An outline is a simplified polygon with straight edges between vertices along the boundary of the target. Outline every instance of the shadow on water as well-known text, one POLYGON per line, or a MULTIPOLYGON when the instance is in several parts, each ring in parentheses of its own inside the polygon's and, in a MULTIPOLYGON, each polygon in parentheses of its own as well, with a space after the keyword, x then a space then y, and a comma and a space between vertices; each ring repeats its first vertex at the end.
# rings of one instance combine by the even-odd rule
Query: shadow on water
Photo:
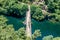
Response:
MULTIPOLYGON (((53 35, 55 37, 56 36, 60 36, 60 22, 59 24, 55 23, 52 23, 48 21, 39 22, 33 19, 32 20, 32 34, 36 29, 40 29, 42 34, 42 37, 37 38, 37 40, 41 40, 43 36, 49 35, 53 35)), ((9 24, 13 24, 15 30, 17 30, 21 27, 25 27, 25 24, 24 26, 23 21, 26 19, 22 18, 19 19, 17 18, 12 17, 8 16, 10 17, 6 16, 8 20, 7 24, 8 23, 9 24)))
POLYGON ((24 18, 19 19, 9 16, 11 17, 8 17, 6 16, 8 20, 7 24, 13 24, 15 30, 17 30, 22 27, 24 27, 23 23, 24 19, 24 18))

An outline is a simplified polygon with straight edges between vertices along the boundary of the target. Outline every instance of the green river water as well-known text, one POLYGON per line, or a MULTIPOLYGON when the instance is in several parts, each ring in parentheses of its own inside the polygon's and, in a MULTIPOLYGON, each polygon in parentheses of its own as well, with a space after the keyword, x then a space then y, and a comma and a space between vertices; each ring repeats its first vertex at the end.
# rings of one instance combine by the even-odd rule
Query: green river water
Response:
MULTIPOLYGON (((52 35, 55 37, 56 36, 60 36, 60 23, 53 23, 49 21, 47 21, 39 22, 33 19, 32 20, 32 32, 33 34, 34 30, 38 29, 41 30, 42 36, 38 38, 37 39, 37 40, 41 40, 43 36, 52 35)), ((9 24, 13 24, 15 29, 16 30, 17 30, 21 27, 25 27, 25 24, 24 26, 23 21, 26 19, 22 18, 20 19, 12 17, 7 17, 8 21, 7 23, 9 24)))

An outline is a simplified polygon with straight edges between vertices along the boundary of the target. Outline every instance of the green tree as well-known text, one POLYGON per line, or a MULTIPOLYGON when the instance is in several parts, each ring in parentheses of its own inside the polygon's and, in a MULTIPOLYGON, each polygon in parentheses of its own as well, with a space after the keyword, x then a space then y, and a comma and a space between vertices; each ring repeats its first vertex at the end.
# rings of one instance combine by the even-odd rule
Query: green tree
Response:
POLYGON ((35 31, 32 35, 33 40, 35 40, 37 37, 42 36, 40 30, 35 30, 35 31))
POLYGON ((39 21, 43 20, 44 18, 42 11, 42 10, 39 6, 35 5, 31 5, 31 12, 32 18, 33 18, 39 21))
POLYGON ((53 0, 46 0, 45 2, 47 3, 48 9, 48 11, 52 13, 56 13, 58 9, 60 11, 59 9, 60 5, 59 7, 60 0, 59 1, 53 0), (47 1, 48 2, 46 2, 46 1, 47 1))
POLYGON ((54 1, 55 0, 44 0, 46 5, 47 5, 54 1))
POLYGON ((60 37, 56 37, 54 38, 52 39, 54 40, 60 40, 60 37))
POLYGON ((24 16, 25 15, 27 10, 28 10, 28 6, 25 4, 23 4, 19 2, 16 0, 8 0, 10 1, 6 0, 1 0, 0 3, 0 14, 13 15, 14 17, 14 15, 18 16, 16 15, 20 16, 24 16))
POLYGON ((51 35, 43 37, 43 39, 41 40, 53 40, 53 36, 51 35))
POLYGON ((54 37, 51 35, 43 37, 43 39, 41 40, 60 40, 60 37, 54 37))

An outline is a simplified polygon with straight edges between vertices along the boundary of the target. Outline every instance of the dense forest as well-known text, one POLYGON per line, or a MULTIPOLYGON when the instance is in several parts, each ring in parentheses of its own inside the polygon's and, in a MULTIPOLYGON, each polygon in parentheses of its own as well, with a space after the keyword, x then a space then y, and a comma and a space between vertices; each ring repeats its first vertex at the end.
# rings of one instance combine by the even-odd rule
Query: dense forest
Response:
MULTIPOLYGON (((43 34, 42 34, 42 31, 39 29, 35 29, 34 32, 32 33, 32 36, 31 36, 32 37, 32 40, 60 40, 60 0, 0 0, 0 40, 31 40, 31 38, 27 37, 25 33, 26 31, 25 30, 26 30, 26 28, 25 25, 17 29, 17 30, 14 27, 13 23, 11 24, 8 23, 9 19, 7 18, 12 17, 13 19, 10 20, 13 21, 15 20, 14 18, 16 18, 16 20, 18 19, 23 19, 24 18, 25 21, 26 14, 29 9, 28 9, 28 5, 30 5, 30 14, 31 14, 31 19, 33 19, 36 20, 36 21, 41 23, 45 21, 48 21, 51 22, 51 23, 56 24, 56 25, 59 24, 58 26, 54 27, 52 26, 52 28, 51 29, 55 31, 58 32, 57 34, 59 34, 59 36, 56 36, 55 37, 53 35, 44 35, 43 37, 42 37, 43 34), (42 38, 40 38, 41 36, 42 38), (38 37, 39 39, 37 39, 38 37), (56 28, 54 29, 54 28, 56 28), (14 19, 14 20, 13 20, 14 19), (58 31, 59 31, 59 32, 58 31)), ((17 23, 14 24, 19 25, 17 23)), ((46 27, 48 24, 46 24, 46 27)), ((31 22, 33 24, 33 22, 31 22)), ((36 27, 38 27, 38 25, 36 27)), ((18 22, 18 21, 15 21, 18 22)), ((49 29, 49 26, 48 29, 49 29)), ((23 22, 21 21, 23 23, 23 22)), ((17 26, 16 27, 17 28, 17 26)), ((44 25, 44 24, 43 24, 44 25)))

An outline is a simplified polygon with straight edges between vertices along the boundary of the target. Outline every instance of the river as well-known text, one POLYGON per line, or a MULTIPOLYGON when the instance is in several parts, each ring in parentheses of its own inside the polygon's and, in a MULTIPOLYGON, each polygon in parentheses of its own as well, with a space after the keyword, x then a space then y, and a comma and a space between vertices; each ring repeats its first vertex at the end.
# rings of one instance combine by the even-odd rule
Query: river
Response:
MULTIPOLYGON (((43 36, 52 35, 55 37, 56 36, 60 36, 60 23, 54 23, 47 21, 39 22, 33 19, 31 20, 32 22, 32 33, 37 29, 41 30, 42 36, 36 39, 39 40, 43 38, 43 36)), ((12 17, 7 17, 8 21, 7 23, 9 24, 13 24, 15 29, 16 30, 17 30, 22 27, 26 27, 25 26, 23 23, 23 22, 25 19, 24 18, 20 19, 12 17)))

